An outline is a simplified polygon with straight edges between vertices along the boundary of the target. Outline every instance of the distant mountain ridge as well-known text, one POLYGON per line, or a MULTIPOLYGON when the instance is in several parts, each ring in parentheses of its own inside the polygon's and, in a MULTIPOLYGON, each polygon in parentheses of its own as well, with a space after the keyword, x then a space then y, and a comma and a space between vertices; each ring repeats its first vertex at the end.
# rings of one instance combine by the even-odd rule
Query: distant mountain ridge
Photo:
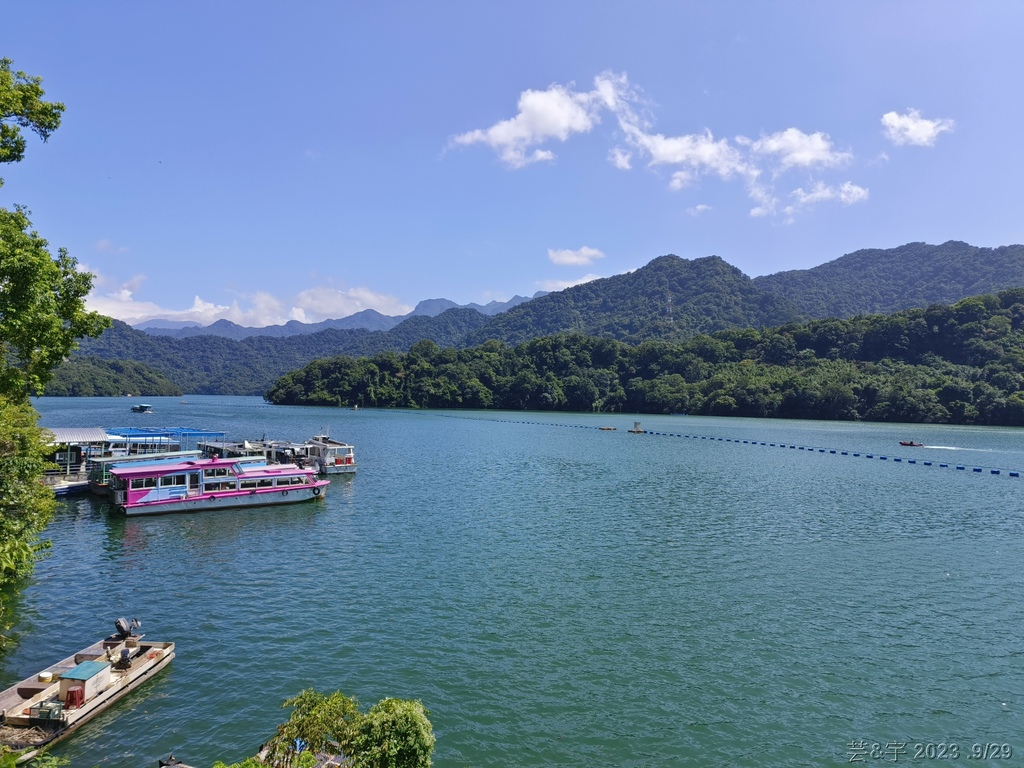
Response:
POLYGON ((1024 287, 1024 245, 989 249, 952 241, 938 246, 915 242, 895 249, 858 251, 812 269, 787 272, 752 279, 717 256, 688 260, 671 255, 658 257, 642 268, 538 297, 489 316, 475 308, 451 307, 434 316, 430 313, 445 306, 445 300, 431 300, 387 330, 331 327, 282 339, 264 333, 239 339, 223 338, 206 332, 178 338, 148 334, 117 322, 98 339, 83 339, 78 355, 145 363, 191 394, 263 394, 278 377, 315 359, 343 355, 362 357, 407 350, 418 341, 429 340, 443 348, 473 346, 492 340, 512 345, 538 337, 573 332, 638 344, 647 340, 680 341, 721 330, 783 326, 816 318, 852 316, 934 304, 951 304, 965 297, 1024 287))
MULTIPOLYGON (((403 316, 388 316, 372 309, 366 309, 343 318, 331 319, 315 323, 304 323, 293 320, 284 324, 261 327, 247 327, 222 319, 207 326, 191 321, 172 321, 156 319, 136 324, 134 328, 155 336, 165 336, 175 338, 210 335, 234 339, 242 339, 254 336, 264 336, 280 338, 314 333, 331 329, 388 331, 410 317, 419 316, 435 317, 450 309, 457 308, 471 309, 490 317, 532 299, 517 295, 504 302, 492 301, 485 305, 474 303, 460 305, 447 299, 428 299, 419 302, 412 312, 403 316)), ((544 296, 547 292, 539 291, 532 298, 544 296)))

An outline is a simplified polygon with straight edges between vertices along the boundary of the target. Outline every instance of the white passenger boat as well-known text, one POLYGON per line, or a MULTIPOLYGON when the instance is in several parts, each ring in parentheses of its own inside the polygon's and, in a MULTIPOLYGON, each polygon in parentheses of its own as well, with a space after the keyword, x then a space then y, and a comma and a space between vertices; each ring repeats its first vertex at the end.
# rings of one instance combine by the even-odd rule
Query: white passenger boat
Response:
POLYGON ((353 445, 335 440, 326 434, 318 434, 302 443, 282 441, 271 442, 273 461, 293 463, 311 468, 317 474, 354 474, 357 468, 353 445))
POLYGON ((304 443, 306 462, 312 468, 322 474, 343 474, 354 473, 357 469, 353 445, 332 439, 329 435, 321 434, 313 437, 304 443))
POLYGON ((122 618, 115 621, 116 633, 56 663, 0 693, 0 746, 14 753, 16 764, 28 761, 44 749, 67 736, 141 684, 151 679, 174 658, 174 642, 147 642, 142 635, 133 633, 141 624, 136 619, 129 622, 122 618))
POLYGON ((178 463, 123 465, 111 468, 111 499, 126 515, 149 515, 182 512, 199 512, 229 508, 287 504, 321 498, 331 482, 316 479, 314 470, 291 464, 254 464, 242 459, 211 459, 191 459, 178 463))

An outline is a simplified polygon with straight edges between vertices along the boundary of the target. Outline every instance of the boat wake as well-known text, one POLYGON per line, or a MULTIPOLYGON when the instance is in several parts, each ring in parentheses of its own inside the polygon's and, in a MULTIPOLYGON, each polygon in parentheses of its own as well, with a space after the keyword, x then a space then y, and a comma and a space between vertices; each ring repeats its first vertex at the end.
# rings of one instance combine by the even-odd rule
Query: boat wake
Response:
POLYGON ((941 446, 929 444, 925 446, 930 449, 975 452, 994 452, 994 449, 965 448, 952 446, 941 446))

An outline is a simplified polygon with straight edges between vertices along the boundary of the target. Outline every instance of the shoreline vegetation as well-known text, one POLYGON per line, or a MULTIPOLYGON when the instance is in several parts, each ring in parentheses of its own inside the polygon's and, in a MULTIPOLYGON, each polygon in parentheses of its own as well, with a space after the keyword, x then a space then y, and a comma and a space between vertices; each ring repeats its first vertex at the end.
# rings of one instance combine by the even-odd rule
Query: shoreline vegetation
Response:
POLYGON ((429 768, 436 740, 425 708, 420 701, 385 698, 365 712, 361 712, 357 700, 337 691, 329 696, 308 688, 281 706, 294 708, 288 721, 279 726, 274 736, 259 748, 257 756, 230 765, 217 761, 212 768, 314 768, 318 766, 343 764, 353 768, 429 768))
POLYGON ((1024 287, 923 309, 785 325, 774 328, 727 330, 677 343, 650 340, 634 345, 572 333, 543 337, 512 346, 491 340, 470 349, 442 348, 428 340, 417 342, 405 353, 386 352, 370 357, 341 356, 317 360, 279 378, 264 396, 273 404, 292 405, 644 413, 1018 426, 1024 423, 1024 287))

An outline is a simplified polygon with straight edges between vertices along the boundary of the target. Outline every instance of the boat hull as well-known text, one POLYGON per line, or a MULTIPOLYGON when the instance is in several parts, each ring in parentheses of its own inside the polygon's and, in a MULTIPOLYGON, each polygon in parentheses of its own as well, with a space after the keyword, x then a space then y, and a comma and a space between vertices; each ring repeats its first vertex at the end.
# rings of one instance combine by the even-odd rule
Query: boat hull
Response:
POLYGON ((353 474, 356 472, 356 464, 335 464, 333 465, 320 465, 319 470, 320 474, 332 475, 353 474))
POLYGON ((271 506, 298 503, 322 498, 329 483, 323 481, 313 485, 303 486, 292 486, 286 489, 277 489, 262 491, 232 491, 220 494, 198 496, 193 498, 187 498, 134 503, 120 508, 129 516, 154 515, 177 513, 199 513, 231 508, 271 506))

